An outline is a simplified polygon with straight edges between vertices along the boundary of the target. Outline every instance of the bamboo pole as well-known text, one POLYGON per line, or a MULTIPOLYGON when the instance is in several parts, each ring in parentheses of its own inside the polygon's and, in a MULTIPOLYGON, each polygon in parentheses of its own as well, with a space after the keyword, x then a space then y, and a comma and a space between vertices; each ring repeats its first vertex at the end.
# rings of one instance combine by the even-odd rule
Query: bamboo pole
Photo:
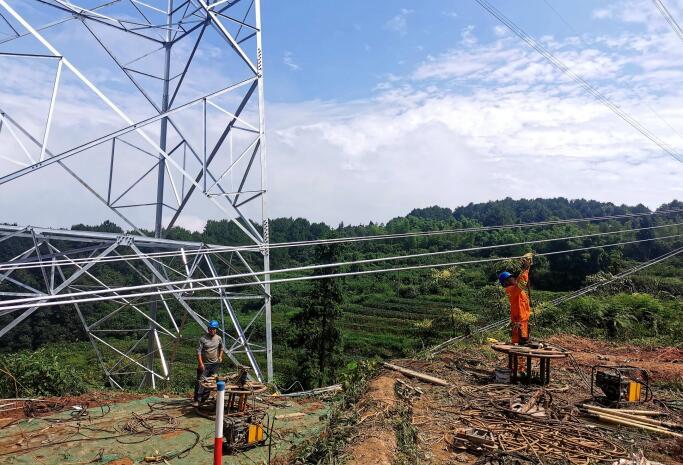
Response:
POLYGON ((661 411, 653 410, 644 410, 622 409, 616 409, 597 406, 586 404, 582 404, 583 407, 588 407, 596 409, 603 411, 607 413, 616 412, 625 413, 634 415, 645 416, 656 416, 665 415, 666 413, 661 411))
POLYGON ((683 425, 677 424, 672 422, 662 421, 623 412, 618 410, 608 409, 603 408, 584 404, 581 406, 588 410, 597 412, 604 413, 614 416, 622 417, 627 419, 634 420, 641 423, 672 428, 683 428, 683 425))
POLYGON ((451 384, 443 379, 422 373, 385 362, 383 366, 387 368, 401 373, 407 376, 419 379, 426 382, 437 385, 444 386, 450 386, 451 384))
POLYGON ((632 420, 594 411, 589 413, 602 421, 619 425, 630 426, 649 431, 667 435, 679 438, 683 438, 683 434, 677 433, 664 428, 637 422, 632 420))

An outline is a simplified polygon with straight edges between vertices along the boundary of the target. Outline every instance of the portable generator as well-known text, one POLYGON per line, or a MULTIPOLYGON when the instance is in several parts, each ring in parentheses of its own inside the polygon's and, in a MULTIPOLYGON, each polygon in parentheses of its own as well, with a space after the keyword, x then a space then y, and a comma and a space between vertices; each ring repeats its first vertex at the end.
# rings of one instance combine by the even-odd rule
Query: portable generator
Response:
POLYGON ((596 395, 597 387, 601 390, 607 403, 612 404, 636 403, 649 401, 652 397, 652 392, 649 385, 649 373, 645 370, 640 368, 629 366, 617 366, 597 365, 592 367, 591 378, 591 396, 597 400, 598 396, 596 395))
POLYGON ((232 416, 226 416, 224 419, 223 440, 223 454, 231 454, 265 444, 264 424, 265 412, 261 411, 251 411, 248 415, 232 416))

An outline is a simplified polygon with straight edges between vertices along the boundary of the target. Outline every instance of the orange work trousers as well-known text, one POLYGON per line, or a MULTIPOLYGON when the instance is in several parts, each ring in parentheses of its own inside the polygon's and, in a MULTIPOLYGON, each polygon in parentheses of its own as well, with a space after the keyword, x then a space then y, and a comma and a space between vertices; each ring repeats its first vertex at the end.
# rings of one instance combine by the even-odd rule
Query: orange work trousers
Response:
POLYGON ((517 344, 524 343, 528 342, 529 338, 529 329, 528 320, 523 321, 512 321, 512 329, 511 340, 513 344, 517 344))

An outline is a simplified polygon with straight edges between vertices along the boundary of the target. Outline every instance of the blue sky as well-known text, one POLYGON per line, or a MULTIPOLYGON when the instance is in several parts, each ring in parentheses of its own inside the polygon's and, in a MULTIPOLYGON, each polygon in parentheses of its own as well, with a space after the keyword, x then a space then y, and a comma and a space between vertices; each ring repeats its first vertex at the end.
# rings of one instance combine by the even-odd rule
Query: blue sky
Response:
MULTIPOLYGON (((450 206, 505 197, 542 197, 559 195, 656 206, 681 194, 680 165, 590 97, 505 28, 474 1, 376 2, 350 1, 339 7, 327 2, 277 2, 264 12, 264 22, 271 27, 265 39, 269 49, 267 91, 273 115, 280 116, 280 104, 298 102, 306 115, 300 123, 290 112, 291 126, 275 120, 276 136, 286 135, 291 145, 281 146, 280 156, 290 156, 322 175, 323 182, 310 184, 333 196, 336 189, 346 193, 351 202, 339 208, 352 218, 357 214, 362 220, 387 218, 385 212, 400 213, 433 203, 450 206), (347 175, 341 187, 318 160, 329 152, 347 175)), ((503 13, 651 131, 679 150, 683 122, 679 108, 683 45, 649 0, 583 1, 534 0, 519 2, 493 2, 503 13)), ((290 198, 295 211, 306 211, 306 202, 290 198)), ((681 3, 667 2, 670 11, 679 16, 681 3)))
MULTIPOLYGON (((273 101, 324 100, 340 100, 366 98, 373 95, 374 89, 390 75, 405 75, 429 56, 439 55, 459 46, 465 29, 472 28, 471 33, 480 43, 497 40, 495 27, 503 27, 474 1, 442 1, 426 0, 421 2, 397 1, 373 2, 353 0, 340 3, 324 1, 265 2, 263 15, 267 55, 268 95, 273 101)), ((643 24, 633 23, 626 26, 623 21, 596 17, 594 13, 613 4, 613 2, 540 0, 527 0, 515 2, 493 2, 499 9, 534 37, 551 35, 559 39, 579 34, 600 35, 644 30, 643 24)), ((646 9, 652 6, 645 1, 641 3, 646 9)))
MULTIPOLYGON (((682 196, 681 165, 591 97, 510 32, 473 0, 449 1, 262 1, 263 14, 270 207, 270 216, 301 216, 334 224, 388 220, 416 208, 436 204, 449 207, 507 197, 579 197, 630 204, 643 203, 652 208, 682 196)), ((683 153, 683 42, 671 30, 650 0, 563 1, 557 0, 491 1, 497 8, 674 151, 683 153)), ((7 194, 8 199, 21 199, 22 208, 6 208, 7 220, 23 223, 68 225, 79 221, 96 222, 102 219, 98 210, 72 203, 60 194, 65 187, 52 183, 41 186, 41 198, 65 200, 35 221, 39 203, 26 203, 26 189, 7 194)), ((51 39, 97 83, 116 91, 131 111, 139 111, 133 92, 124 90, 123 82, 104 70, 107 56, 86 54, 83 32, 74 27, 52 33, 51 39)), ((6 68, 6 78, 0 85, 0 104, 4 105, 39 78, 36 69, 6 68)), ((199 58, 205 72, 211 77, 231 74, 235 70, 210 54, 199 58)), ((663 0, 674 16, 683 22, 683 0, 663 0)), ((84 109, 82 96, 71 115, 99 121, 84 109)), ((195 212, 182 223, 197 230, 205 221, 195 212)), ((37 24, 46 17, 15 0, 37 24)))

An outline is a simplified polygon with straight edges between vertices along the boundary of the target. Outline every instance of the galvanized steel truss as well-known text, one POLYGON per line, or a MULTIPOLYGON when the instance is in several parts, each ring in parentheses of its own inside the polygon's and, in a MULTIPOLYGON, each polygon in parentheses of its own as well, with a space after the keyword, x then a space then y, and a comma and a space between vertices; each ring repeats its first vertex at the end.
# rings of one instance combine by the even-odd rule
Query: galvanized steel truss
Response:
MULTIPOLYGON (((260 10, 260 0, 108 0, 96 5, 64 0, 35 0, 30 4, 0 0, 0 70, 4 59, 35 60, 55 64, 42 131, 29 127, 3 103, 0 92, 0 135, 12 143, 13 150, 0 148, 0 160, 4 162, 0 183, 30 182, 34 173, 49 169, 61 171, 90 193, 117 222, 131 231, 131 235, 6 226, 0 227, 0 243, 12 239, 27 244, 26 250, 0 265, 0 299, 57 294, 82 289, 109 289, 122 284, 108 281, 104 266, 110 257, 125 256, 124 262, 139 282, 152 283, 173 292, 144 299, 128 299, 107 293, 108 305, 73 305, 111 385, 121 387, 122 376, 145 374, 142 381, 154 387, 157 379, 168 379, 170 371, 163 341, 179 339, 182 325, 177 320, 188 316, 205 330, 208 306, 227 323, 223 334, 227 356, 236 363, 250 363, 258 380, 273 379, 270 286, 250 276, 253 285, 238 293, 222 289, 230 274, 269 270, 264 107, 260 10), (95 46, 119 77, 146 103, 140 111, 126 108, 126 95, 96 83, 88 75, 92 70, 73 64, 81 55, 71 60, 47 35, 67 23, 79 23, 90 38, 88 50, 95 46), (240 243, 254 246, 216 252, 203 243, 166 240, 165 233, 182 221, 192 202, 218 212, 218 219, 229 220, 241 234, 240 243), (60 135, 66 123, 59 120, 58 112, 66 74, 70 85, 79 84, 117 123, 65 147, 60 135), (254 314, 244 315, 234 308, 236 300, 261 300, 254 314), (33 8, 55 17, 48 24, 32 25, 33 8), (142 327, 121 328, 124 312, 135 313, 142 327), (215 74, 207 78, 214 66, 206 67, 206 57, 217 53, 215 74), (267 371, 263 376, 256 353, 264 351, 267 371), (211 289, 203 289, 205 281, 194 283, 193 278, 215 278, 211 289), (100 171, 101 183, 90 181, 92 170, 100 171), (175 251, 167 257, 154 257, 157 251, 175 251), (201 55, 205 67, 194 64, 201 55), (153 236, 144 229, 153 224, 153 236), (261 319, 266 323, 257 331, 261 319)), ((0 338, 43 306, 2 310, 0 338)))

